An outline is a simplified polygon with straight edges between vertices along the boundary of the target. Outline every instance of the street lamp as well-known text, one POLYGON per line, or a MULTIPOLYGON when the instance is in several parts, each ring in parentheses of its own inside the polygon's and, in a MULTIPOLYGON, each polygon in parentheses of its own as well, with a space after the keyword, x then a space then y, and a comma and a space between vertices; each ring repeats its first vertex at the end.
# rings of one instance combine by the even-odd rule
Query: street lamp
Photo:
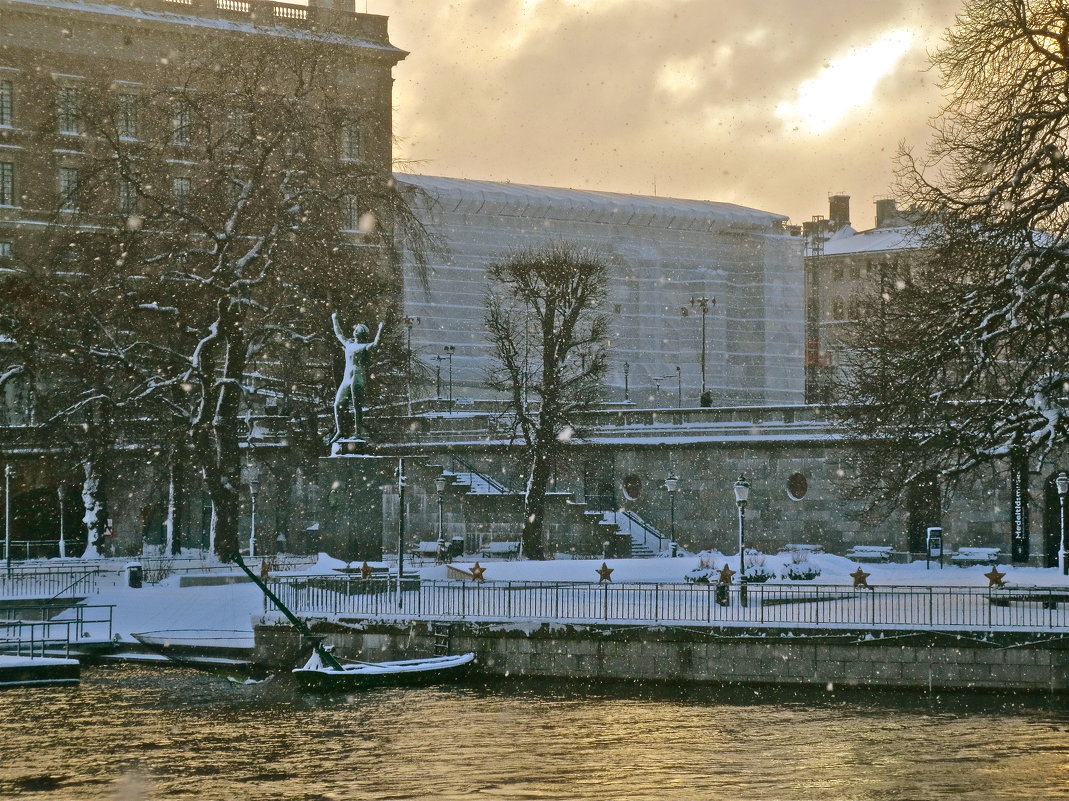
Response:
POLYGON ((1069 561, 1067 563, 1065 521, 1065 501, 1067 492, 1069 492, 1069 474, 1063 471, 1055 478, 1055 483, 1059 499, 1060 511, 1060 540, 1058 558, 1058 567, 1059 571, 1062 575, 1066 575, 1069 570, 1069 561))
POLYGON ((671 541, 670 545, 671 555, 673 558, 677 556, 677 545, 675 525, 675 495, 678 489, 679 478, 671 473, 665 480, 664 485, 670 496, 670 525, 671 541))
POLYGON ((681 367, 677 364, 675 368, 677 375, 677 408, 682 408, 682 390, 681 367))
POLYGON ((437 493, 438 517, 438 534, 437 553, 439 562, 444 562, 446 549, 444 536, 443 513, 443 495, 448 482, 447 476, 443 473, 438 476, 434 479, 435 486, 437 493))
POLYGON ((436 363, 436 399, 442 399, 442 377, 441 364, 445 359, 446 357, 440 355, 436 355, 431 357, 436 363))
POLYGON ((418 316, 404 316, 403 321, 407 331, 407 375, 406 380, 407 408, 408 416, 412 417, 412 332, 414 325, 418 325, 421 321, 418 316))
POLYGON ((8 576, 11 572, 11 558, 10 545, 11 523, 11 479, 13 470, 11 464, 6 464, 4 472, 5 482, 5 508, 4 555, 8 576))
POLYGON ((701 392, 703 396, 706 391, 706 316, 711 306, 715 306, 715 297, 711 298, 703 296, 693 296, 690 300, 690 304, 692 308, 696 308, 700 310, 702 323, 701 330, 701 359, 700 363, 701 371, 701 392))
POLYGON ((733 485, 733 489, 738 510, 739 536, 739 552, 740 566, 739 570, 740 590, 740 604, 746 606, 746 590, 744 581, 745 571, 745 508, 748 501, 750 486, 742 474, 739 478, 733 485))
POLYGON ((629 363, 625 361, 623 365, 624 385, 624 402, 630 402, 629 387, 629 379, 630 367, 629 363))
POLYGON ((443 350, 448 360, 448 408, 451 413, 453 410, 453 387, 452 362, 456 347, 452 345, 445 345, 443 350))
POLYGON ((59 523, 59 539, 58 546, 60 558, 66 558, 65 547, 65 507, 66 493, 67 489, 65 484, 61 482, 57 486, 57 493, 59 505, 59 512, 60 516, 59 523))

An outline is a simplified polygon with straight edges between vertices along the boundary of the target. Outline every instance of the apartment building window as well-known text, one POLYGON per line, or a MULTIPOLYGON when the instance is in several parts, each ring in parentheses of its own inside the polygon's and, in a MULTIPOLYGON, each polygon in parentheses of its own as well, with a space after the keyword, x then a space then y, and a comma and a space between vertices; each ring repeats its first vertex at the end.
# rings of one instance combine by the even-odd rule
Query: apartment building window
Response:
POLYGON ((60 167, 59 174, 60 206, 63 211, 77 211, 80 207, 79 169, 70 167, 60 167))
POLYGON ((9 241, 0 240, 0 259, 9 259, 13 257, 13 243, 9 241))
POLYGON ((345 121, 342 125, 340 135, 340 141, 341 159, 349 161, 356 161, 361 159, 362 141, 360 126, 354 121, 345 121))
POLYGON ((139 206, 139 200, 134 182, 126 179, 120 179, 119 188, 119 210, 122 215, 131 215, 137 213, 139 206))
POLYGON ((171 143, 177 145, 187 145, 191 142, 193 113, 189 103, 183 99, 175 102, 173 110, 171 134, 171 143))
POLYGON ((191 191, 191 179, 188 177, 175 177, 172 181, 172 192, 177 209, 183 210, 187 210, 191 191))
POLYGON ((125 139, 138 139, 138 96, 134 94, 121 94, 118 98, 118 109, 117 124, 119 136, 125 139))
POLYGON ((12 80, 0 80, 0 126, 9 127, 13 125, 14 113, 14 89, 12 80))
POLYGON ((351 231, 358 231, 360 226, 360 215, 358 199, 356 195, 352 194, 347 194, 342 197, 342 226, 344 230, 351 231))
POLYGON ((69 134, 81 134, 80 97, 80 92, 78 88, 72 87, 62 87, 58 90, 57 105, 57 126, 60 133, 69 134))
POLYGON ((15 197, 15 165, 11 162, 0 162, 0 206, 13 206, 15 197))

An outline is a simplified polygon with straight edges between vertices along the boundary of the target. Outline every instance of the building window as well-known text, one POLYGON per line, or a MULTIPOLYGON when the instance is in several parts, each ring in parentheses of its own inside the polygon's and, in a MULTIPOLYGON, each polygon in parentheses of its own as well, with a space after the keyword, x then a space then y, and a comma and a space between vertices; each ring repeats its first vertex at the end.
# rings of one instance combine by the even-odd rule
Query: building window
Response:
POLYGON ((79 89, 72 87, 63 87, 58 90, 57 109, 57 126, 60 133, 69 134, 81 134, 80 103, 80 94, 79 89))
POLYGON ((342 197, 342 226, 344 230, 351 231, 358 231, 360 228, 360 215, 357 195, 347 194, 342 197))
POLYGON ((60 167, 59 174, 60 208, 66 211, 79 211, 80 203, 79 169, 70 167, 60 167))
POLYGON ((10 241, 0 241, 0 259, 9 259, 13 257, 13 243, 10 241))
POLYGON ((844 303, 842 298, 837 297, 833 299, 832 306, 832 318, 835 320, 839 320, 843 319, 845 312, 844 307, 844 303))
POLYGON ((856 262, 851 265, 851 277, 853 280, 857 280, 861 278, 861 268, 859 263, 856 262))
POLYGON ((347 121, 342 124, 340 141, 341 159, 349 161, 358 161, 361 157, 361 133, 359 125, 353 121, 347 121))
POLYGON ((15 192, 14 182, 15 176, 15 165, 11 162, 0 162, 0 206, 14 206, 15 192))
POLYGON ((789 477, 787 483, 787 489, 788 497, 792 500, 798 501, 805 497, 808 491, 808 482, 806 476, 800 472, 796 472, 789 477))
POLYGON ((138 139, 138 96, 134 94, 121 94, 118 98, 118 108, 117 125, 119 137, 126 139, 138 139))
POLYGON ((191 179, 188 177, 175 177, 172 181, 172 191, 177 208, 184 211, 188 208, 189 199, 191 192, 191 179))
POLYGON ((13 82, 9 80, 0 80, 0 126, 9 127, 13 125, 14 113, 14 97, 13 82))
POLYGON ((840 263, 836 263, 833 267, 832 275, 833 279, 838 281, 843 279, 843 265, 840 263))
POLYGON ((119 188, 119 210, 121 214, 126 215, 136 214, 139 207, 139 203, 137 191, 134 182, 126 179, 120 179, 119 188))
POLYGON ((184 100, 179 100, 174 104, 171 133, 171 143, 177 145, 187 145, 191 142, 192 122, 192 110, 188 102, 184 100))

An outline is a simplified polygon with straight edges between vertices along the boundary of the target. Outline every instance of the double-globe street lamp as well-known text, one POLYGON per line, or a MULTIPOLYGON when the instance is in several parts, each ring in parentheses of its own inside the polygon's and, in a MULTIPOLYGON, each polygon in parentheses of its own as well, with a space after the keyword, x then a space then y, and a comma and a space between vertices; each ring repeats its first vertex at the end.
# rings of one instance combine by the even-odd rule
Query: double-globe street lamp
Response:
POLYGON ((740 604, 744 607, 747 603, 745 580, 745 508, 748 501, 750 486, 742 474, 734 484, 733 489, 738 510, 739 548, 739 556, 740 604))
POLYGON ((670 533, 671 537, 670 548, 670 553, 673 558, 677 556, 678 547, 676 538, 675 521, 675 495, 678 489, 679 479, 674 473, 668 476, 665 480, 664 485, 669 494, 670 500, 670 533))
POLYGON ((1059 499, 1060 515, 1060 536, 1058 558, 1058 568, 1061 575, 1066 575, 1069 570, 1069 561, 1067 561, 1066 542, 1065 509, 1066 494, 1069 490, 1069 475, 1062 470, 1055 479, 1055 484, 1059 499))
POLYGON ((444 492, 448 481, 447 476, 443 473, 436 477, 434 481, 437 494, 438 522, 437 562, 446 562, 446 548, 444 536, 443 513, 444 492))

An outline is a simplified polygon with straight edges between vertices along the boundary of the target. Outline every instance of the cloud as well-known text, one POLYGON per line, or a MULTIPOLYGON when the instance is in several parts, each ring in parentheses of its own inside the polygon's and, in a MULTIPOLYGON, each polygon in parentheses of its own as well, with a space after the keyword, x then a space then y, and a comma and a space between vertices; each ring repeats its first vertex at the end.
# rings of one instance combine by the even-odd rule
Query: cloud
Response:
POLYGON ((934 75, 925 71, 926 55, 960 6, 958 0, 886 0, 882 3, 763 0, 760 4, 702 0, 367 0, 367 11, 390 16, 391 40, 412 54, 395 69, 395 129, 400 157, 420 161, 418 170, 430 174, 649 194, 656 183, 658 194, 729 201, 785 213, 798 220, 823 212, 827 192, 846 191, 859 199, 856 216, 871 218, 865 207, 872 196, 888 192, 892 156, 900 140, 923 144, 926 121, 939 104, 934 75))

